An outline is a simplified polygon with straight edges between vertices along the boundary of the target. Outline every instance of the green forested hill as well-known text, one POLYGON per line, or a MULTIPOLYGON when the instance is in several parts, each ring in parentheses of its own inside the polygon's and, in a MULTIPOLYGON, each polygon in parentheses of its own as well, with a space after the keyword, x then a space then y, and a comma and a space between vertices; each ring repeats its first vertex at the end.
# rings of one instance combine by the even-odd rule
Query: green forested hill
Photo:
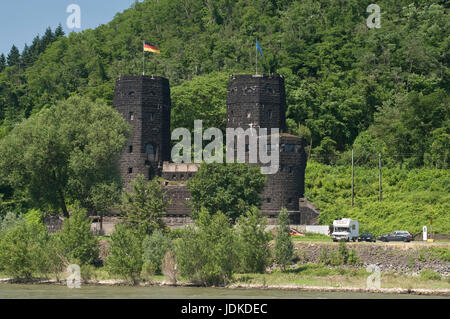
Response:
POLYGON ((321 210, 319 222, 326 225, 331 225, 334 219, 347 217, 359 220, 361 232, 370 232, 379 235, 396 230, 407 230, 414 234, 420 234, 424 225, 429 226, 431 217, 433 221, 433 232, 448 234, 450 229, 450 171, 444 170, 423 168, 410 170, 397 168, 382 168, 382 186, 383 200, 379 202, 378 169, 370 169, 358 167, 355 170, 355 205, 351 207, 351 167, 323 165, 313 161, 308 163, 306 171, 306 191, 305 196, 312 201, 321 210))
MULTIPOLYGON (((450 33, 449 2, 442 0, 380 0, 376 2, 381 7, 381 29, 368 29, 366 25, 368 0, 146 0, 117 15, 111 22, 92 30, 64 35, 61 28, 47 31, 42 38, 38 37, 20 53, 14 46, 6 58, 0 55, 0 138, 6 136, 17 123, 69 96, 79 94, 94 100, 100 98, 112 105, 115 79, 124 74, 142 74, 142 40, 150 42, 161 48, 161 55, 146 54, 147 73, 162 75, 170 79, 172 96, 172 127, 192 127, 194 118, 204 120, 204 126, 224 127, 226 123, 226 88, 229 74, 253 73, 255 69, 255 39, 259 41, 264 54, 259 60, 259 71, 266 73, 276 72, 284 75, 286 84, 288 127, 291 132, 304 136, 312 147, 308 151, 313 159, 307 167, 306 194, 322 211, 321 223, 330 223, 334 218, 347 216, 359 219, 364 230, 380 233, 403 227, 415 233, 433 216, 435 231, 448 233, 450 225, 449 216, 450 110, 450 33), (355 151, 356 173, 356 205, 352 208, 350 204, 349 151, 353 147, 355 151), (376 168, 379 152, 382 156, 384 169, 384 199, 380 204, 377 200, 378 181, 376 168)), ((0 181, 0 198, 12 200, 13 189, 0 181)))
POLYGON ((449 105, 450 74, 448 65, 450 49, 448 2, 441 0, 377 0, 381 10, 381 29, 368 29, 366 25, 368 0, 251 0, 146 0, 117 15, 111 22, 95 29, 58 37, 46 42, 43 52, 30 50, 17 57, 17 51, 6 63, 0 62, 0 109, 1 135, 5 135, 16 122, 75 93, 106 100, 111 105, 115 79, 122 74, 141 74, 142 40, 156 44, 161 50, 161 55, 147 54, 147 72, 169 77, 174 93, 174 108, 176 124, 191 127, 191 117, 183 117, 194 108, 199 116, 210 114, 211 109, 224 117, 226 74, 255 72, 255 38, 259 41, 265 56, 260 59, 260 71, 280 73, 286 77, 289 125, 292 130, 300 123, 306 136, 312 138, 313 156, 323 163, 333 163, 343 156, 361 132, 366 132, 357 143, 375 145, 377 149, 363 149, 370 153, 382 151, 385 160, 393 165, 448 167, 450 142, 449 105), (205 98, 200 106, 196 105, 196 98, 183 89, 195 88, 208 93, 212 100, 205 98))

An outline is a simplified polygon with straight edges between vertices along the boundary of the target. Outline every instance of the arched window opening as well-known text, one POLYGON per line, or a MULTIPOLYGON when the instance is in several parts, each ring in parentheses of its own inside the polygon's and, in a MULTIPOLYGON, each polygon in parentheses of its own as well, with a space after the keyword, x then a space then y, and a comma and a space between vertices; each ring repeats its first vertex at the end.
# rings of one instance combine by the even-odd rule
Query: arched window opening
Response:
POLYGON ((154 148, 153 144, 149 143, 145 145, 145 153, 147 154, 154 155, 156 154, 155 147, 154 148))

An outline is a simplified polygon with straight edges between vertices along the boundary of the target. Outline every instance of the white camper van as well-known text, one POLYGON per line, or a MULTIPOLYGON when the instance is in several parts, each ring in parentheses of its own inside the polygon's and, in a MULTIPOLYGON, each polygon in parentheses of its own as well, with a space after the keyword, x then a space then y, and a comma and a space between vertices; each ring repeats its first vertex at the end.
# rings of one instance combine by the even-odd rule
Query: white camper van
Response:
POLYGON ((332 237, 333 241, 343 240, 348 241, 352 240, 353 241, 357 241, 359 234, 359 224, 357 220, 353 220, 349 218, 344 218, 340 219, 334 220, 333 224, 333 228, 332 237))

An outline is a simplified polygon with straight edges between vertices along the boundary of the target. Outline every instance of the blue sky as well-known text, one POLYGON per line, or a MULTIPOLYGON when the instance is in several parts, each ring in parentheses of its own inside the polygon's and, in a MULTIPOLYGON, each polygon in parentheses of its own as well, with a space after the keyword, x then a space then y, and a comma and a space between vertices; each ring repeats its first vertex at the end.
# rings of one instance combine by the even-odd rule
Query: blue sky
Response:
POLYGON ((76 32, 89 28, 94 28, 99 25, 104 24, 112 20, 116 13, 121 12, 131 6, 136 0, 2 0, 0 4, 0 53, 7 55, 14 43, 21 52, 25 44, 31 44, 33 38, 38 34, 43 35, 47 27, 50 26, 54 30, 60 22, 66 34, 70 33, 72 30, 68 29, 66 23, 67 17, 71 14, 66 12, 67 6, 71 4, 76 4, 80 6, 81 10, 81 29, 75 29, 76 32))

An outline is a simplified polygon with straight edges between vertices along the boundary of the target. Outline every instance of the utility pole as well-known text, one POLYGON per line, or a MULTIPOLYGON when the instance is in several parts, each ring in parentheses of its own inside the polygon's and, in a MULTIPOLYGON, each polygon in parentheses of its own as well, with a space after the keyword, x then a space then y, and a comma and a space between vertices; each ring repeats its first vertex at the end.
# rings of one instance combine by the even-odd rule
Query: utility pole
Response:
POLYGON ((382 199, 382 182, 381 165, 381 153, 379 153, 379 200, 381 203, 382 199))
POLYGON ((352 206, 354 206, 354 151, 352 148, 352 206))

